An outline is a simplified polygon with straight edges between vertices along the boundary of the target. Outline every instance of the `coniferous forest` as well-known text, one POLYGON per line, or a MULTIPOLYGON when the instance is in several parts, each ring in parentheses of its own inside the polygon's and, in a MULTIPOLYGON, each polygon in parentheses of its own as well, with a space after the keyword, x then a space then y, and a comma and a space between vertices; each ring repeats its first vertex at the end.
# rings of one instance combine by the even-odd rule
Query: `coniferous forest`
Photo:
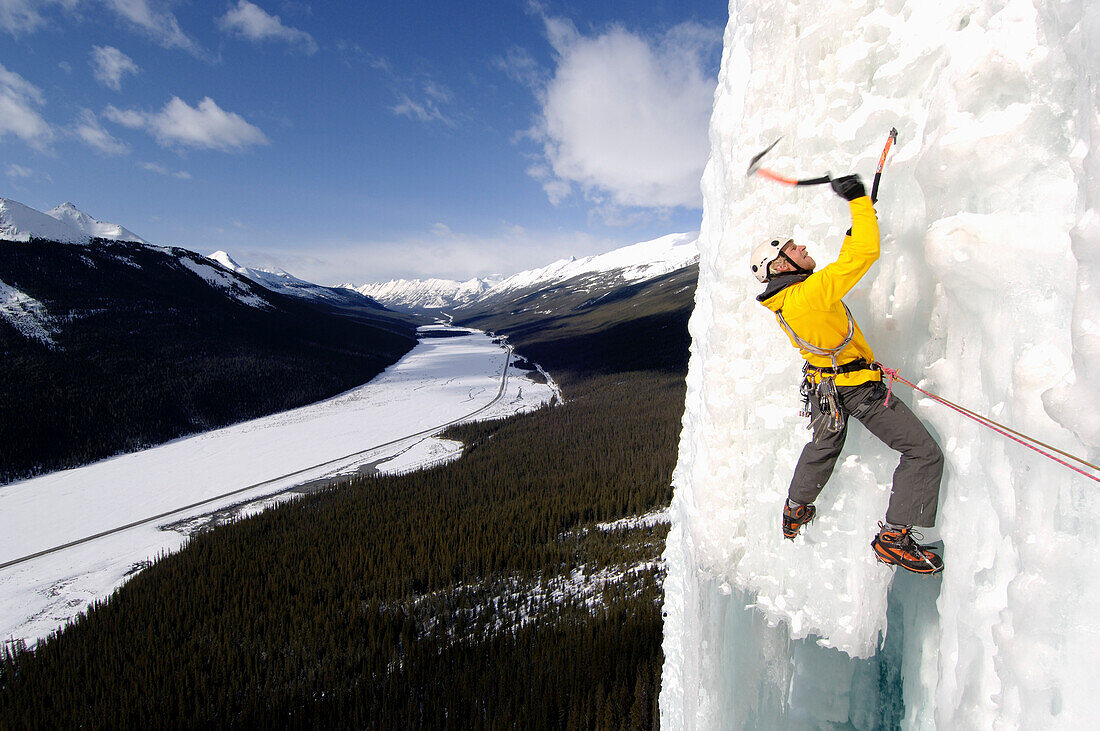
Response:
POLYGON ((483 314, 479 325, 510 336, 519 353, 529 355, 560 381, 566 403, 508 419, 460 426, 446 435, 466 443, 465 455, 455 463, 400 477, 365 477, 348 480, 251 518, 195 536, 184 550, 160 560, 33 651, 5 652, 0 664, 0 718, 4 727, 272 727, 637 729, 656 727, 661 664, 660 557, 667 525, 601 524, 646 514, 667 505, 683 406, 690 310, 697 271, 686 270, 640 287, 628 300, 557 316, 554 324, 509 332, 508 318, 483 314), (606 345, 608 331, 632 354, 606 345))

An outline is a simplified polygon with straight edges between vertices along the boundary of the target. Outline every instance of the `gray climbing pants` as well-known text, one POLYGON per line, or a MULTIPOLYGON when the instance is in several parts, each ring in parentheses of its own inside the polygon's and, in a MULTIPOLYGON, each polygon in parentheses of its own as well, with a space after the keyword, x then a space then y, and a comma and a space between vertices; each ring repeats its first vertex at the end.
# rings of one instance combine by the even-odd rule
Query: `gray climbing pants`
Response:
POLYGON ((822 414, 816 397, 811 397, 813 438, 802 451, 789 490, 790 500, 804 504, 813 503, 830 477, 845 442, 849 415, 857 419, 874 435, 891 448, 901 452, 901 459, 893 475, 893 485, 885 520, 891 523, 927 527, 934 526, 944 461, 942 452, 923 424, 902 401, 893 395, 885 405, 887 389, 880 381, 836 388, 843 407, 842 428, 835 433, 826 426, 831 417, 822 414))

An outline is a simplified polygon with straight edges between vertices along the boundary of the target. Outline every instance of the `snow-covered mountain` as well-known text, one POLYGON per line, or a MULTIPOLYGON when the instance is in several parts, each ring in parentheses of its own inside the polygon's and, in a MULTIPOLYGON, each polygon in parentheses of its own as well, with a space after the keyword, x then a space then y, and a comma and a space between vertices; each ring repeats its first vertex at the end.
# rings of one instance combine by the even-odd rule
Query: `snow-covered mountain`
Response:
POLYGON ((16 241, 28 241, 33 237, 47 239, 64 243, 86 243, 90 238, 87 234, 75 226, 17 202, 9 199, 0 198, 0 239, 16 241))
POLYGON ((356 291, 369 295, 386 305, 410 309, 437 310, 471 306, 500 298, 509 298, 534 289, 543 288, 579 278, 586 278, 578 286, 607 288, 654 278, 698 262, 697 233, 678 233, 614 250, 603 254, 580 258, 562 259, 547 266, 521 272, 502 279, 472 279, 466 282, 436 279, 422 280, 397 280, 380 284, 370 284, 357 287, 356 291))
POLYGON ((378 302, 366 295, 350 289, 339 287, 326 287, 302 280, 280 269, 259 269, 243 266, 236 262, 227 252, 219 250, 206 257, 227 269, 241 275, 272 291, 308 300, 318 301, 337 306, 381 308, 378 302))
POLYGON ((342 285, 359 293, 370 297, 390 307, 420 310, 438 310, 450 308, 473 301, 490 289, 500 279, 484 278, 475 278, 462 282, 443 279, 432 278, 428 279, 400 279, 382 283, 367 284, 360 286, 349 284, 342 285))
POLYGON ((0 198, 0 239, 26 241, 33 237, 68 243, 88 243, 93 237, 125 242, 146 243, 144 239, 118 224, 98 221, 68 201, 44 213, 13 200, 0 198))
POLYGON ((657 239, 624 247, 602 254, 576 259, 559 260, 547 266, 518 273, 501 281, 482 295, 482 299, 563 282, 585 275, 597 275, 607 280, 628 283, 646 280, 686 267, 698 261, 697 232, 671 234, 657 239))
MULTIPOLYGON (((297 278, 282 270, 255 269, 241 266, 224 251, 215 252, 205 259, 183 249, 172 249, 180 264, 205 280, 212 286, 246 304, 263 309, 269 307, 267 301, 252 292, 246 280, 261 285, 264 289, 346 310, 383 310, 382 306, 369 297, 345 288, 324 287, 297 278), (229 276, 207 261, 214 262, 240 277, 229 276)), ((72 244, 89 244, 93 238, 148 245, 146 241, 121 225, 99 221, 67 201, 44 213, 9 199, 0 198, 0 240, 29 241, 32 237, 72 244)), ((13 310, 11 316, 26 320, 27 312, 13 310)))
POLYGON ((928 425, 947 458, 935 529, 925 532, 925 542, 943 539, 944 572, 923 578, 876 563, 869 546, 885 513, 898 456, 854 422, 848 427, 846 448, 816 504, 817 518, 792 542, 781 534, 781 511, 794 466, 810 435, 798 414, 801 359, 771 313, 755 299, 762 289, 749 272, 749 253, 758 241, 783 234, 805 243, 821 266, 835 260, 850 219, 848 206, 826 186, 795 188, 744 174, 751 158, 779 136, 783 140, 763 162, 782 175, 858 172, 869 185, 891 126, 901 134, 884 170, 877 210, 882 237, 882 256, 845 299, 879 360, 936 394, 1095 463, 1100 451, 1100 99, 1100 5, 1083 1, 975 0, 965 3, 808 0, 740 0, 732 2, 710 128, 711 154, 702 182, 704 202, 687 396, 666 553, 664 666, 660 704, 663 729, 826 728, 1054 729, 1092 727, 1097 709, 1096 657, 1100 654, 1100 565, 1094 516, 1100 514, 1100 484, 1013 442, 897 382, 892 389, 928 425))
POLYGON ((65 202, 46 212, 48 216, 73 226, 90 237, 148 244, 144 239, 118 224, 99 221, 79 209, 70 202, 65 202))

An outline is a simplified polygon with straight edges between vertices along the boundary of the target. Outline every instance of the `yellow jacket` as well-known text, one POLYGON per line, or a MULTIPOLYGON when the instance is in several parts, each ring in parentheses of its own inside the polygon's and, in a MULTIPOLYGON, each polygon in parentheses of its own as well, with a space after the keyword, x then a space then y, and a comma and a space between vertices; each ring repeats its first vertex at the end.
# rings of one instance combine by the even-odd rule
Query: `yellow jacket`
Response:
MULTIPOLYGON (((781 313, 791 329, 802 339, 820 348, 834 348, 843 342, 849 331, 848 319, 841 301, 880 256, 880 239, 876 215, 869 197, 865 196, 850 202, 852 225, 850 235, 845 237, 838 260, 809 275, 788 274, 770 280, 768 288, 757 299, 774 312, 781 313)), ((874 354, 857 323, 852 340, 836 357, 837 363, 843 365, 859 358, 874 363, 874 354)), ((839 374, 836 379, 837 386, 851 386, 881 379, 881 373, 872 369, 839 374)), ((813 367, 832 368, 830 357, 811 353, 801 347, 788 335, 793 346, 799 349, 804 359, 813 367)), ((819 373, 813 380, 821 381, 819 373)))

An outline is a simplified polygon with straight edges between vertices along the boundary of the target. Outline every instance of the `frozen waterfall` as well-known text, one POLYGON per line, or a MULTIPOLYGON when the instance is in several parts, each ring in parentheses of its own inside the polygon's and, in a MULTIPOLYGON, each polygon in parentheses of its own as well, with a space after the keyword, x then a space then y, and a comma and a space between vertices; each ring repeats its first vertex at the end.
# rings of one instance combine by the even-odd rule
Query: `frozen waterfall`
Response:
POLYGON ((747 271, 748 253, 763 238, 786 234, 809 246, 821 266, 834 259, 849 222, 847 206, 826 187, 791 188, 744 175, 751 156, 782 135, 768 166, 790 174, 860 173, 868 184, 891 126, 901 133, 886 168, 878 205, 883 256, 846 300, 880 360, 922 386, 1095 463, 1100 455, 1100 4, 1083 0, 854 0, 732 0, 710 130, 711 157, 703 177, 704 208, 688 392, 667 549, 662 726, 671 729, 808 728, 1077 728, 1090 726, 1100 708, 1100 686, 1094 671, 1100 650, 1099 484, 1045 459, 898 384, 893 388, 927 424, 948 457, 935 536, 944 541, 945 572, 934 579, 893 571, 876 562, 868 546, 885 511, 896 456, 853 421, 844 456, 817 503, 820 515, 793 543, 780 536, 780 510, 797 456, 809 435, 797 413, 801 359, 756 296, 761 288, 747 271))

